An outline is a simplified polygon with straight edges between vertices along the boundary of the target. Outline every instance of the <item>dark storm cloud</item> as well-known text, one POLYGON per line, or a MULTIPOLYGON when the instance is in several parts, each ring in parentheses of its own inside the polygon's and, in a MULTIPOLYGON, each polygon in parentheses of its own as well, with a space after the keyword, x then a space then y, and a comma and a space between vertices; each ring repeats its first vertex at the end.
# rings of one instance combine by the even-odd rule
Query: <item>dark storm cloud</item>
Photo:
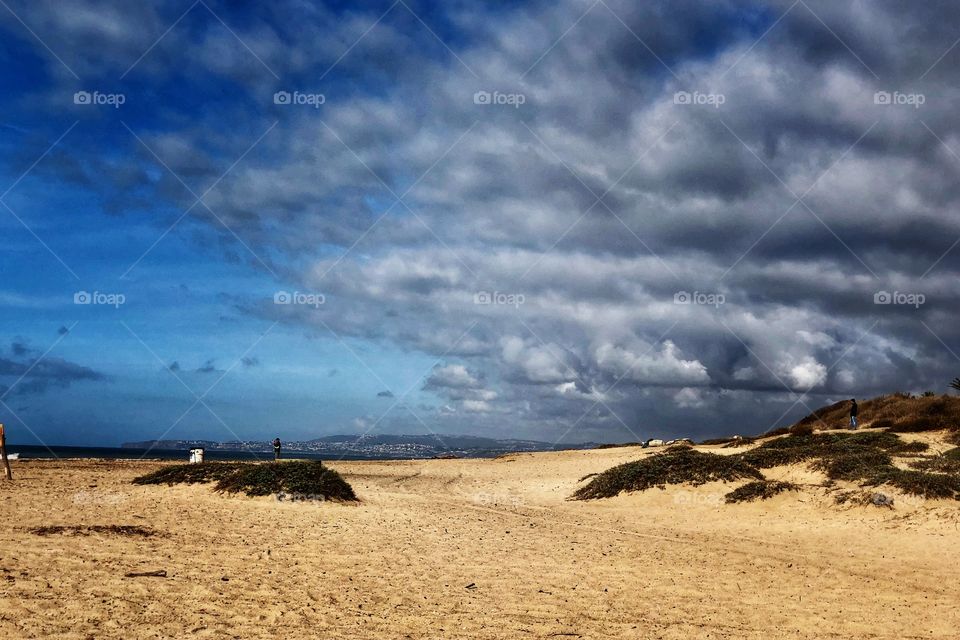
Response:
POLYGON ((77 381, 103 381, 107 379, 104 374, 89 367, 61 358, 43 354, 19 340, 14 340, 9 347, 9 356, 0 356, 0 378, 4 381, 0 386, 0 397, 44 392, 52 387, 66 388, 77 381))
POLYGON ((211 359, 207 361, 195 370, 195 372, 200 373, 206 374, 219 373, 223 373, 223 370, 218 369, 215 365, 215 361, 211 359))

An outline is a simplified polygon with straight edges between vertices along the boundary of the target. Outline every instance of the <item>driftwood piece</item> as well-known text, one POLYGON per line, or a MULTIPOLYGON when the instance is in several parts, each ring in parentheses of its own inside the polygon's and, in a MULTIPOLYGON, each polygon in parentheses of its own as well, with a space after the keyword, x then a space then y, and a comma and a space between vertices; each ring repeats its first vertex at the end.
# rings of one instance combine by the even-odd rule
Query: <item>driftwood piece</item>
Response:
POLYGON ((0 457, 4 466, 5 476, 7 480, 12 480, 12 474, 11 469, 7 455, 5 445, 5 436, 4 425, 0 423, 0 457))
POLYGON ((164 570, 155 570, 157 571, 137 572, 129 572, 124 575, 128 578, 137 577, 167 577, 167 572, 164 570))

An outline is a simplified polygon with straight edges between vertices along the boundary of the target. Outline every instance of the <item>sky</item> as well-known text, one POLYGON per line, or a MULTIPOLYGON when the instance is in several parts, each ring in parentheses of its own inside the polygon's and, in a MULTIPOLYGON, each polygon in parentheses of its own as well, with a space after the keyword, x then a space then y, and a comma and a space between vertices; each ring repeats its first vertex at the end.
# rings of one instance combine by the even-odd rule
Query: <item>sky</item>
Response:
POLYGON ((688 1, 565 0, 527 3, 238 1, 1 0, 0 10, 0 416, 11 442, 108 446, 145 439, 305 439, 333 434, 404 433, 468 434, 563 443, 756 433, 791 423, 828 402, 898 391, 943 393, 959 371, 960 122, 955 115, 960 92, 960 9, 954 2, 688 1))

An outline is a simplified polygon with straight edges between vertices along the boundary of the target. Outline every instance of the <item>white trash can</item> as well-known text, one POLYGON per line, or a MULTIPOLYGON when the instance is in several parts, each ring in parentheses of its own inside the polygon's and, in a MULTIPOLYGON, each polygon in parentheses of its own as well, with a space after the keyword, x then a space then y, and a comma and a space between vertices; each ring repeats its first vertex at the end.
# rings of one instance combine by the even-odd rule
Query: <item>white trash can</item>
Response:
POLYGON ((190 450, 190 454, 189 463, 202 463, 204 460, 204 448, 196 448, 190 450))

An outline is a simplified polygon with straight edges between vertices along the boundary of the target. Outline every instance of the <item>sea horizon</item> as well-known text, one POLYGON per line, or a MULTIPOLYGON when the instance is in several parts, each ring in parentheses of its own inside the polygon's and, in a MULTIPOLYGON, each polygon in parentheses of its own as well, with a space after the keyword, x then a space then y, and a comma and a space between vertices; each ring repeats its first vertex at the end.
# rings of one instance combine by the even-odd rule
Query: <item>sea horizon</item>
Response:
MULTIPOLYGON (((54 460, 87 459, 189 461, 189 449, 142 449, 126 447, 78 446, 58 445, 27 445, 7 444, 7 454, 19 454, 19 460, 54 460)), ((284 451, 282 459, 301 459, 334 461, 339 460, 362 461, 387 460, 419 460, 430 459, 434 456, 411 456, 407 457, 348 454, 350 455, 323 455, 312 451, 284 451)), ((221 450, 205 449, 205 461, 264 461, 273 460, 273 455, 269 452, 244 450, 221 450)), ((471 457, 482 458, 495 456, 476 455, 471 457)))

